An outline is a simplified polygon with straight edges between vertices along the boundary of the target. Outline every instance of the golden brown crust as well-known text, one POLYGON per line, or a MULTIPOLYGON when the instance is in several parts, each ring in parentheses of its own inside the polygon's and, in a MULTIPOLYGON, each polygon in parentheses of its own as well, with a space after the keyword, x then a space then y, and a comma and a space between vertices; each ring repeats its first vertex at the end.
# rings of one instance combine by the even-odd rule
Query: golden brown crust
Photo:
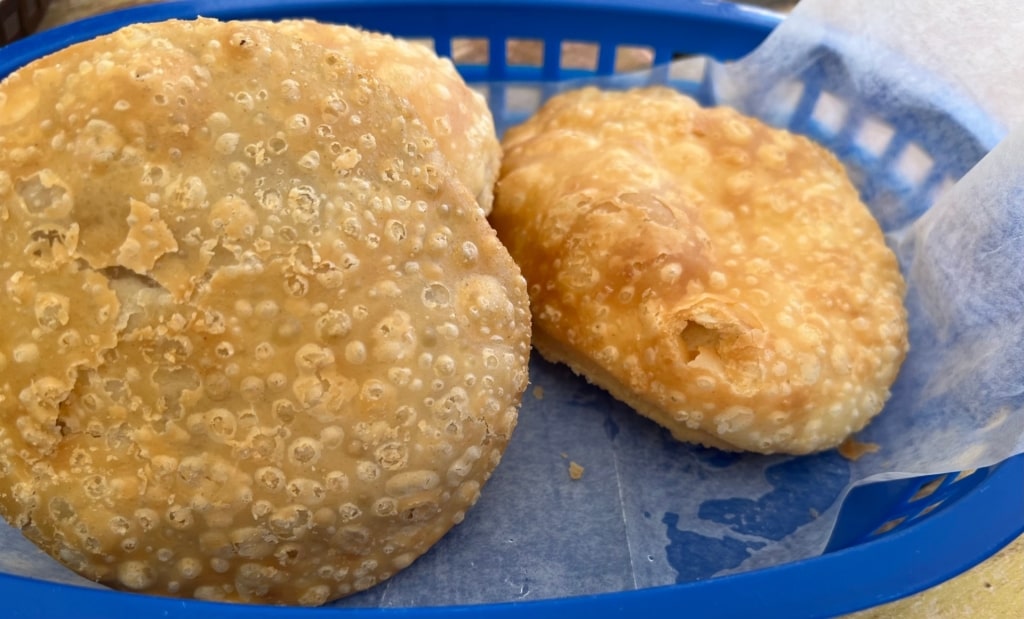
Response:
POLYGON ((529 122, 508 132, 492 223, 527 277, 534 316, 534 344, 543 355, 567 364, 684 439, 724 448, 767 452, 805 453, 833 447, 880 411, 907 349, 903 278, 880 230, 836 159, 811 141, 768 127, 728 109, 702 109, 688 97, 662 87, 619 93, 583 89, 554 98, 529 122))
POLYGON ((0 514, 53 556, 89 578, 136 591, 248 602, 317 604, 369 587, 405 567, 462 518, 504 452, 527 380, 530 322, 525 282, 412 108, 368 73, 356 70, 339 54, 256 25, 199 20, 140 25, 59 52, 17 71, 0 84, 0 277, 5 325, 0 338, 0 514))
POLYGON ((342 53, 358 67, 372 73, 400 96, 406 98, 438 141, 438 148, 452 163, 460 179, 475 196, 486 215, 491 212, 493 200, 493 188, 500 167, 501 147, 496 135, 491 112, 483 96, 468 87, 449 59, 439 57, 426 47, 384 34, 360 30, 348 26, 322 23, 310 20, 284 20, 273 24, 282 32, 342 53))

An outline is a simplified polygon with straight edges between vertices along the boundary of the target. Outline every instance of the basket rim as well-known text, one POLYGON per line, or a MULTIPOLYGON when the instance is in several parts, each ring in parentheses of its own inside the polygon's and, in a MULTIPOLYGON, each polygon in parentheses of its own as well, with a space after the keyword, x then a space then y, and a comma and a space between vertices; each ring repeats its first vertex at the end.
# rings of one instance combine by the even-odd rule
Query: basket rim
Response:
POLYGON ((314 17, 327 11, 346 10, 367 10, 400 12, 403 8, 417 10, 433 7, 442 7, 448 10, 475 10, 498 11, 504 10, 585 11, 676 18, 684 17, 709 25, 723 25, 743 34, 755 45, 761 41, 782 21, 783 15, 766 9, 724 0, 700 0, 692 3, 673 0, 300 0, 284 3, 267 0, 169 0, 114 10, 33 34, 4 46, 0 64, 0 80, 18 68, 43 55, 55 52, 72 44, 115 31, 119 28, 134 23, 193 18, 199 15, 223 19, 274 19, 286 15, 306 15, 314 17))
POLYGON ((1024 492, 1024 453, 995 466, 990 476, 948 508, 878 539, 828 554, 767 568, 701 581, 619 592, 520 602, 458 606, 437 606, 410 608, 311 608, 251 605, 172 598, 49 582, 0 572, 0 596, 9 612, 45 617, 58 615, 74 606, 79 617, 136 617, 159 611, 165 619, 193 619, 212 616, 224 619, 298 619, 335 613, 358 619, 402 616, 429 619, 456 616, 521 617, 563 619, 567 616, 628 616, 641 607, 647 614, 675 614, 684 606, 701 610, 701 617, 772 616, 768 609, 785 609, 785 617, 827 617, 877 606, 930 588, 977 565, 1024 532, 1024 492), (991 496, 1008 498, 996 511, 991 509, 991 496), (61 600, 52 594, 55 588, 72 595, 73 600, 61 600), (858 579, 836 579, 837 575, 857 574, 858 579), (952 541, 946 531, 958 531, 958 538, 952 541))
MULTIPOLYGON (((412 616, 424 618, 473 615, 557 617, 588 614, 598 616, 626 615, 636 610, 677 614, 682 607, 697 609, 709 618, 754 614, 759 616, 818 617, 859 610, 911 595, 952 577, 986 559, 1024 531, 1024 453, 992 467, 989 477, 948 507, 877 539, 838 551, 767 568, 700 581, 635 590, 541 600, 465 606, 437 606, 413 608, 305 608, 244 605, 162 597, 65 584, 0 572, 0 595, 8 612, 28 616, 52 616, 74 608, 79 616, 128 617, 159 611, 165 617, 301 618, 310 613, 338 612, 353 617, 412 616), (951 540, 947 531, 958 531, 958 538, 951 540)), ((677 15, 684 14, 713 21, 738 22, 764 40, 783 17, 751 7, 705 0, 690 4, 667 0, 485 0, 304 0, 285 4, 271 0, 180 0, 113 11, 28 37, 4 47, 0 65, 0 78, 40 56, 131 23, 204 15, 226 18, 249 16, 271 17, 275 12, 296 15, 330 8, 418 6, 520 8, 524 6, 584 10, 632 10, 677 15)))

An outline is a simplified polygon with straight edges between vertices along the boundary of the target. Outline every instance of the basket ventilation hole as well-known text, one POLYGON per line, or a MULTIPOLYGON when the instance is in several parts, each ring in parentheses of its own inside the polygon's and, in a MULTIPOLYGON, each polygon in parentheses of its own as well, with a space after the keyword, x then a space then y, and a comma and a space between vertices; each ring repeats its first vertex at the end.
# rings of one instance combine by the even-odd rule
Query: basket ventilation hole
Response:
POLYGON ((888 521, 875 530, 872 534, 876 536, 889 532, 897 527, 905 521, 905 517, 900 517, 895 519, 888 521))
POLYGON ((859 130, 855 140, 858 146, 878 157, 882 155, 894 136, 895 132, 894 128, 888 124, 876 118, 869 117, 864 119, 859 130))
POLYGON ((653 48, 643 46, 625 45, 618 45, 615 50, 615 73, 633 72, 646 70, 651 68, 653 63, 655 54, 653 48))
POLYGON ((928 514, 933 511, 941 505, 944 501, 940 500, 927 506, 914 518, 920 518, 928 514))
POLYGON ((822 91, 813 108, 812 117, 819 125, 824 132, 831 134, 837 134, 843 127, 847 120, 848 108, 847 104, 839 98, 828 92, 822 91))
POLYGON ((931 481, 921 486, 913 496, 908 500, 911 502, 915 502, 931 496, 941 485, 946 478, 946 476, 942 476, 931 481))
POLYGON ((490 58, 490 41, 486 38, 455 37, 451 39, 451 58, 456 65, 488 65, 490 58))
POLYGON ((596 43, 579 41, 561 41, 560 67, 563 69, 574 69, 592 71, 596 71, 600 46, 596 43))
POLYGON ((506 40, 506 64, 510 66, 520 66, 539 67, 543 66, 544 52, 544 41, 539 39, 510 38, 506 40))
POLYGON ((928 153, 918 145, 914 143, 910 143, 904 150, 896 162, 896 170, 900 174, 908 181, 915 186, 920 186, 926 179, 933 166, 934 161, 928 153))
POLYGON ((953 480, 952 483, 958 482, 972 475, 977 472, 977 468, 964 471, 960 472, 953 480))

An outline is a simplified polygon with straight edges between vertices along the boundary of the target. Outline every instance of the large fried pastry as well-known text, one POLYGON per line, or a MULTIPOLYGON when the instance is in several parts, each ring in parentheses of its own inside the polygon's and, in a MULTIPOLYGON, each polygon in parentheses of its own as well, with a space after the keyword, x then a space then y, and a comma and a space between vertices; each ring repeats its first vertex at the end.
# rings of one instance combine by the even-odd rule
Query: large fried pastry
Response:
POLYGON ((140 592, 245 602, 317 604, 372 586, 409 565, 463 517, 501 457, 514 426, 527 375, 530 317, 522 276, 413 109, 366 70, 358 70, 336 53, 258 25, 201 20, 139 25, 72 47, 24 67, 0 83, 0 281, 6 290, 0 302, 0 514, 50 554, 90 579, 140 592))
POLYGON ((562 362, 668 429, 679 439, 732 450, 807 453, 834 446, 869 422, 882 408, 908 347, 903 280, 876 221, 861 201, 839 162, 819 145, 725 109, 702 109, 692 100, 667 88, 620 93, 584 89, 553 98, 533 119, 508 132, 492 223, 527 277, 534 320, 534 346, 549 360, 562 362))
POLYGON ((307 20, 284 20, 273 25, 282 32, 322 45, 343 55, 361 69, 371 72, 402 97, 406 98, 438 141, 439 150, 451 161, 459 178, 475 196, 486 215, 491 212, 493 200, 493 188, 500 167, 501 147, 496 135, 492 114, 483 96, 468 87, 449 59, 441 58, 424 46, 383 34, 350 27, 307 20))

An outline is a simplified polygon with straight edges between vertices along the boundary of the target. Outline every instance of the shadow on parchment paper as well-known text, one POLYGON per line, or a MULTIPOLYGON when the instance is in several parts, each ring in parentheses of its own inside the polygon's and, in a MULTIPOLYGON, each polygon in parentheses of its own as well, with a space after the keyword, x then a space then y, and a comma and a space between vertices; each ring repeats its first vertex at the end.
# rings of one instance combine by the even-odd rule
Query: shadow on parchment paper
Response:
MULTIPOLYGON (((680 583, 709 578, 722 571, 738 567, 751 556, 752 552, 764 547, 766 542, 742 538, 748 536, 779 541, 792 534, 800 527, 810 523, 831 506, 850 479, 849 464, 833 450, 819 455, 789 460, 767 467, 764 476, 773 489, 757 499, 737 498, 715 499, 704 502, 697 511, 700 519, 726 525, 736 536, 717 538, 679 529, 679 514, 667 511, 662 518, 669 542, 666 548, 668 562, 676 573, 676 582, 680 583)), ((712 459, 722 461, 723 451, 711 454, 712 459)))

